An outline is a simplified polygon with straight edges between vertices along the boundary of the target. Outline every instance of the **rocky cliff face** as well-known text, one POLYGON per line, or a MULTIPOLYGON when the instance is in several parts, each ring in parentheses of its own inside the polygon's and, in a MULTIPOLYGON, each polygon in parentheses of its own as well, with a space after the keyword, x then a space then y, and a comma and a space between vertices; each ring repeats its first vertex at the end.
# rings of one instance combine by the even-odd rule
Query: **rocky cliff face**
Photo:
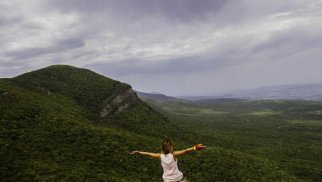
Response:
POLYGON ((135 103, 139 100, 135 92, 130 88, 118 94, 115 94, 111 96, 104 101, 104 103, 106 103, 105 107, 101 110, 100 115, 101 118, 108 116, 106 115, 116 114, 120 113, 130 106, 135 103))

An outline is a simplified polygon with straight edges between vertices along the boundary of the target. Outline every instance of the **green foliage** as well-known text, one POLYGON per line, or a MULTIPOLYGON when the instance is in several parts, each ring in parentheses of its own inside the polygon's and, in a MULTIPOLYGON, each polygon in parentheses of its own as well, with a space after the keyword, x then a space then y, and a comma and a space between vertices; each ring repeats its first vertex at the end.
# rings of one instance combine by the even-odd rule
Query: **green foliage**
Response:
POLYGON ((259 101, 235 100, 222 102, 206 101, 199 102, 167 101, 144 99, 147 102, 154 108, 168 116, 170 120, 175 122, 180 125, 180 128, 191 133, 197 141, 201 141, 207 145, 216 146, 231 150, 238 151, 263 159, 273 162, 282 169, 302 180, 311 181, 319 181, 322 177, 322 160, 321 156, 322 150, 322 111, 322 102, 308 101, 273 101, 275 100, 259 101))
MULTIPOLYGON (((210 120, 198 124, 193 122, 193 112, 180 115, 180 111, 173 115, 170 114, 170 120, 158 113, 144 102, 138 101, 119 114, 111 115, 106 118, 99 118, 97 115, 110 96, 115 95, 131 87, 127 85, 104 77, 87 70, 75 68, 68 66, 52 66, 47 68, 19 76, 13 79, 0 79, 0 181, 157 181, 161 181, 162 169, 158 160, 135 155, 128 155, 131 150, 142 150, 154 152, 159 152, 161 140, 166 136, 173 138, 177 143, 177 149, 189 147, 197 142, 203 142, 210 147, 205 151, 184 156, 179 159, 179 166, 191 181, 297 181, 295 177, 276 163, 247 151, 237 152, 245 143, 231 147, 226 143, 234 140, 232 133, 212 129, 214 122, 210 120), (186 123, 181 122, 183 118, 188 119, 186 123)), ((194 109, 203 120, 215 115, 225 118, 229 117, 219 112, 212 112, 212 109, 198 113, 199 106, 194 109)), ((295 128, 299 125, 307 125, 300 120, 293 122, 295 128)), ((311 173, 319 173, 319 168, 318 164, 315 169, 311 173)), ((192 103, 186 103, 185 107, 194 107, 192 103)), ((226 130, 233 125, 228 122, 226 130)), ((234 115, 228 115, 232 118, 240 118, 234 115)), ((303 171, 303 176, 308 175, 307 171, 303 171)), ((312 149, 312 153, 320 151, 312 149)), ((294 168, 299 166, 294 163, 294 168)), ((292 153, 295 157, 298 153, 292 153)))
POLYGON ((133 150, 140 146, 142 149, 151 150, 156 149, 148 146, 155 139, 150 139, 126 130, 108 127, 98 121, 89 120, 83 108, 79 106, 73 99, 58 95, 50 96, 20 88, 12 85, 6 81, 0 80, 1 100, 1 108, 0 123, 1 127, 0 138, 0 147, 1 169, 0 178, 5 181, 115 181, 146 181, 149 179, 160 180, 160 172, 159 165, 148 160, 137 161, 135 157, 129 155, 129 151, 133 150))
POLYGON ((188 156, 184 156, 182 163, 181 162, 182 169, 192 181, 299 181, 297 178, 293 177, 286 173, 271 162, 267 160, 242 153, 240 152, 225 150, 221 148, 211 147, 204 151, 188 156))

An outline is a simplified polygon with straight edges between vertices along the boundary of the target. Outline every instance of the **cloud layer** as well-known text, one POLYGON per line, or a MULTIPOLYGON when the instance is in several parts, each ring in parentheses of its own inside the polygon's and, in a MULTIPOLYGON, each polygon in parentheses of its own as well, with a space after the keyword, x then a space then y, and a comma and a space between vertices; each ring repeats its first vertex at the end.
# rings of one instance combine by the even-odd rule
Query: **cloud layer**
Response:
POLYGON ((40 1, 36 0, 2 0, 0 4, 0 77, 10 77, 29 71, 53 64, 68 64, 88 68, 110 77, 129 83, 136 89, 144 91, 157 91, 172 95, 194 95, 211 94, 222 91, 241 88, 249 88, 267 85, 322 82, 322 38, 322 0, 285 1, 275 0, 265 2, 252 0, 202 0, 94 0, 44 0, 40 1))

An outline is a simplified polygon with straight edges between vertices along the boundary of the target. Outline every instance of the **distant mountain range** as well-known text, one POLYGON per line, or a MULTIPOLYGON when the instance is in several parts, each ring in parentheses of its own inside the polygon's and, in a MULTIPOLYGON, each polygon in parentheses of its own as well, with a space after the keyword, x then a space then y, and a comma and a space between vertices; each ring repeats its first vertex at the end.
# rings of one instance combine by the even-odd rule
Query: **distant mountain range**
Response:
POLYGON ((178 100, 178 98, 170 96, 165 95, 160 93, 152 92, 153 93, 148 93, 137 91, 135 91, 139 97, 144 98, 158 100, 168 100, 166 101, 173 100, 178 100))
POLYGON ((216 97, 223 98, 242 98, 258 100, 261 99, 277 99, 298 100, 317 100, 322 101, 322 84, 301 84, 297 85, 286 85, 272 86, 262 87, 254 89, 236 90, 225 94, 216 96, 216 97))
POLYGON ((231 98, 241 99, 264 100, 266 99, 271 100, 277 100, 281 99, 292 100, 311 100, 322 101, 322 84, 300 84, 296 85, 289 85, 269 86, 252 89, 236 90, 211 96, 185 96, 179 98, 190 100, 205 100, 210 99, 231 98))

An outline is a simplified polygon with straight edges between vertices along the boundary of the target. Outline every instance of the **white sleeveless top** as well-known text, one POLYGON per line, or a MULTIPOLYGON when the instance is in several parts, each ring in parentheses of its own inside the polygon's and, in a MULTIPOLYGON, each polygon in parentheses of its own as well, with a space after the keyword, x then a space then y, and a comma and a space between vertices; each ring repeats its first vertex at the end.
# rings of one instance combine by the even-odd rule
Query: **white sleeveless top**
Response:
POLYGON ((163 168, 163 176, 162 176, 164 181, 167 182, 171 182, 178 181, 182 180, 183 176, 183 173, 180 171, 179 170, 177 164, 177 160, 175 160, 173 154, 171 153, 167 154, 161 154, 161 165, 163 168))

